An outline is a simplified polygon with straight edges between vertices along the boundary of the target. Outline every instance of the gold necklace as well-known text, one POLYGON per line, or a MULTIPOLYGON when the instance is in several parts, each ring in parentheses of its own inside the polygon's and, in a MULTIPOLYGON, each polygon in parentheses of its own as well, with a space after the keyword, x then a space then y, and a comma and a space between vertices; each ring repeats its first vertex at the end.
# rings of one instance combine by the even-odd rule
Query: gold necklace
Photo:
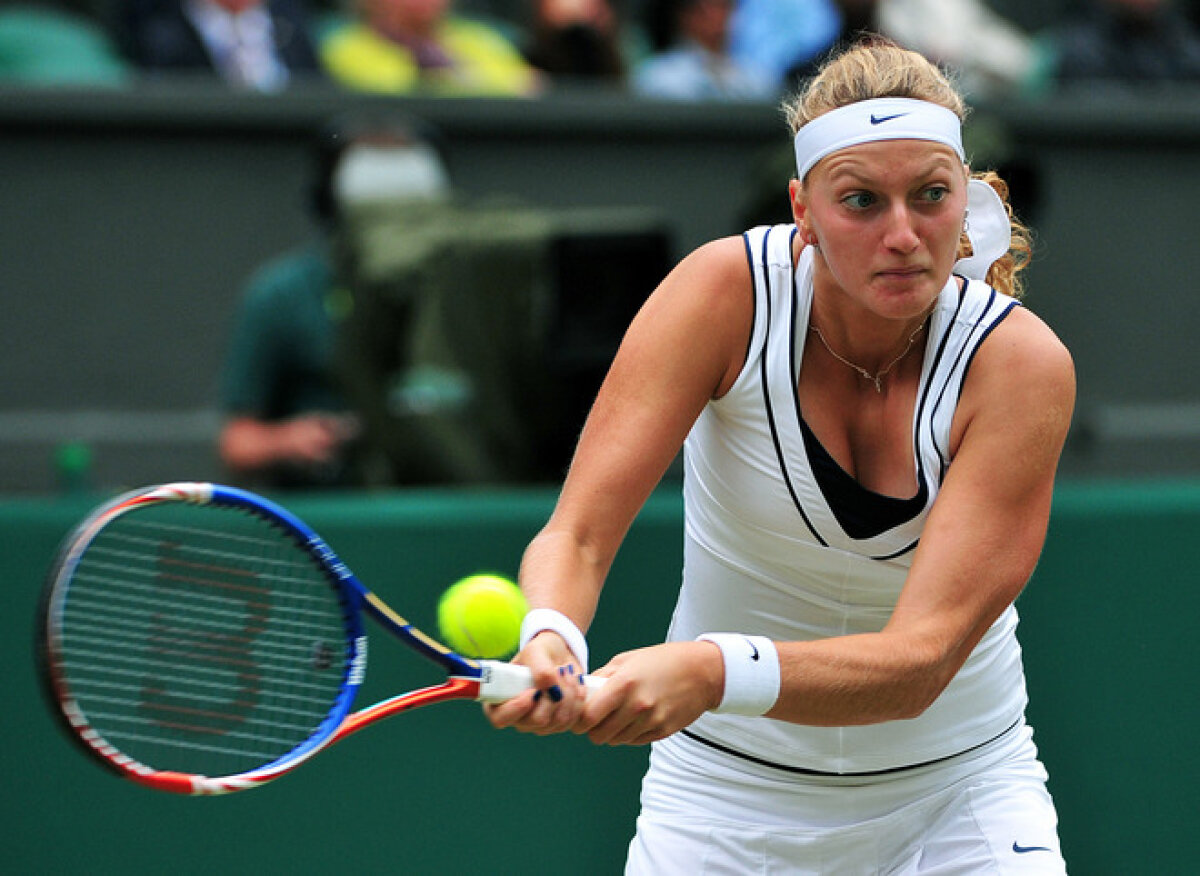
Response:
POLYGON ((833 350, 818 327, 814 324, 810 326, 811 331, 815 333, 825 348, 835 359, 854 370, 862 377, 873 382, 877 392, 882 394, 882 380, 889 372, 897 364, 909 353, 918 336, 924 328, 931 314, 927 314, 910 337, 908 342, 902 352, 884 368, 875 374, 871 374, 868 370, 843 357, 833 350))

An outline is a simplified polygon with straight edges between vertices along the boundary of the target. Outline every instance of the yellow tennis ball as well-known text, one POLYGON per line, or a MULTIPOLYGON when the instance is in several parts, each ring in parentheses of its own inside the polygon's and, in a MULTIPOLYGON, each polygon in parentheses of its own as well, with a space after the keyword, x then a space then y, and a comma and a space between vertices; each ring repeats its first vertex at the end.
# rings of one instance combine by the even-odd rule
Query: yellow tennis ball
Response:
POLYGON ((438 625, 444 642, 457 652, 470 657, 497 658, 509 656, 518 649, 521 623, 528 609, 526 601, 518 586, 510 579, 496 574, 476 574, 461 579, 448 588, 440 598, 437 611, 438 625))

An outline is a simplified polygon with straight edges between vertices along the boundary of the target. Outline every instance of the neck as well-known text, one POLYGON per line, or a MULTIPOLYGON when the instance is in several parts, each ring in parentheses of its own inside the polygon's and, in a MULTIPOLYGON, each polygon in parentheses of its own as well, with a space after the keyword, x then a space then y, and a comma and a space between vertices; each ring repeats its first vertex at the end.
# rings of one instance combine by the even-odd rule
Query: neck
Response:
POLYGON ((810 328, 819 331, 824 339, 841 355, 846 356, 865 368, 876 371, 886 366, 907 346, 915 333, 919 333, 927 322, 935 303, 910 317, 891 318, 857 308, 851 313, 839 307, 822 307, 818 297, 813 303, 809 319, 810 328))
MULTIPOLYGON (((821 329, 814 313, 810 325, 810 330, 817 338, 824 349, 836 362, 850 370, 860 379, 869 383, 878 393, 882 393, 885 379, 906 359, 917 345, 918 338, 923 334, 932 309, 929 309, 913 327, 910 323, 902 340, 889 346, 886 352, 873 354, 862 359, 855 359, 852 354, 842 352, 821 329)), ((837 336, 844 340, 850 336, 843 331, 837 336)))

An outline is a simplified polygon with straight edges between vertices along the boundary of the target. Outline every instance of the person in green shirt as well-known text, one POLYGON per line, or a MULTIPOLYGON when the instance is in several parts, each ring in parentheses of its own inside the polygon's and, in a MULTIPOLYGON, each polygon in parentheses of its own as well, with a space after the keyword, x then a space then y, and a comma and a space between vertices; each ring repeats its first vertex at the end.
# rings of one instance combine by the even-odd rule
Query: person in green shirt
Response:
POLYGON ((348 410, 334 375, 334 353, 340 299, 326 243, 319 240, 273 259, 257 271, 248 284, 237 313, 221 384, 221 404, 225 417, 218 443, 220 458, 232 473, 261 487, 294 488, 347 485, 353 480, 349 454, 357 429, 355 418, 348 410))
POLYGON ((365 485, 359 418, 347 394, 339 367, 338 348, 342 325, 352 309, 352 294, 339 275, 334 245, 346 205, 369 197, 420 201, 441 197, 450 184, 434 148, 408 122, 387 118, 353 118, 334 119, 317 136, 312 204, 321 232, 315 239, 267 261, 249 278, 235 314, 220 385, 220 407, 225 417, 217 441, 220 460, 236 479, 258 488, 303 489, 365 485))

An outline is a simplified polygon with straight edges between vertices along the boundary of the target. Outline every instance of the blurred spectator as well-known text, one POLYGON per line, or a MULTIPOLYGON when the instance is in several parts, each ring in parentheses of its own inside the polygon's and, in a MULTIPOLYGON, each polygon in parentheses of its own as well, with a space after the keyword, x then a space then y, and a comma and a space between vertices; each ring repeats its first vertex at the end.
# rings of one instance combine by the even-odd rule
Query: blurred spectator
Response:
POLYGON ((107 33, 98 23, 54 3, 43 3, 34 1, 26 3, 16 3, 0 7, 0 80, 31 85, 122 85, 129 79, 128 66, 110 42, 107 33))
POLYGON ((1055 57, 1054 78, 1059 85, 1085 82, 1089 84, 1138 85, 1153 83, 1200 81, 1200 28, 1169 0, 1093 0, 1083 13, 1047 33, 1055 57))
POLYGON ((840 27, 830 47, 816 55, 804 59, 792 65, 785 73, 785 89, 790 90, 800 90, 808 79, 815 75, 826 58, 850 46, 858 40, 879 33, 878 10, 881 0, 838 0, 837 4, 840 21, 840 27))
POLYGON ((988 97, 1037 92, 1044 86, 1049 66, 1048 57, 1041 52, 1032 37, 1012 22, 998 14, 982 0, 878 0, 878 29, 880 33, 957 73, 961 90, 974 97, 988 97))
POLYGON ((156 73, 214 73, 235 87, 270 92, 284 88, 290 80, 319 74, 320 66, 310 34, 310 16, 302 0, 125 0, 117 25, 121 47, 130 60, 141 69, 156 73))
POLYGON ((533 66, 556 80, 586 80, 616 83, 624 80, 625 72, 620 19, 610 0, 531 0, 532 16, 523 50, 524 57, 533 66))
POLYGON ((734 61, 742 67, 759 70, 767 75, 777 90, 783 89, 787 72, 796 65, 827 53, 839 34, 841 23, 840 11, 835 0, 736 0, 734 13, 730 25, 729 52, 734 61))
POLYGON ((970 95, 988 97, 1040 92, 1049 74, 1049 56, 1030 35, 997 14, 982 0, 837 0, 840 28, 828 49, 794 64, 785 75, 787 88, 795 88, 816 73, 822 61, 836 48, 847 46, 863 36, 879 34, 920 53, 956 74, 961 88, 970 95), (937 28, 928 27, 928 21, 938 21, 937 28))
POLYGON ((461 17, 451 12, 452 0, 358 0, 358 16, 331 29, 321 42, 320 53, 331 76, 346 87, 373 92, 397 94, 423 90, 445 93, 518 96, 532 93, 538 85, 537 74, 503 32, 484 22, 461 17))
POLYGON ((734 9, 733 0, 651 0, 648 15, 650 37, 654 53, 635 68, 634 91, 647 96, 689 100, 749 100, 774 98, 777 93, 777 82, 759 68, 741 64, 729 54, 729 25, 734 9))
POLYGON ((267 489, 345 486, 354 480, 346 455, 357 430, 355 419, 347 414, 332 371, 339 297, 329 256, 316 245, 280 256, 261 268, 249 282, 239 311, 223 378, 221 401, 226 418, 219 437, 219 456, 234 478, 267 489))
POLYGON ((410 124, 375 119, 336 123, 319 137, 313 203, 322 231, 316 240, 267 262, 249 281, 237 313, 221 383, 221 406, 226 418, 219 437, 219 458, 238 479, 260 488, 285 489, 358 486, 366 480, 358 453, 359 422, 349 411, 336 364, 337 331, 350 303, 350 294, 339 285, 332 242, 343 206, 366 199, 437 200, 449 189, 445 169, 438 152, 410 124))

